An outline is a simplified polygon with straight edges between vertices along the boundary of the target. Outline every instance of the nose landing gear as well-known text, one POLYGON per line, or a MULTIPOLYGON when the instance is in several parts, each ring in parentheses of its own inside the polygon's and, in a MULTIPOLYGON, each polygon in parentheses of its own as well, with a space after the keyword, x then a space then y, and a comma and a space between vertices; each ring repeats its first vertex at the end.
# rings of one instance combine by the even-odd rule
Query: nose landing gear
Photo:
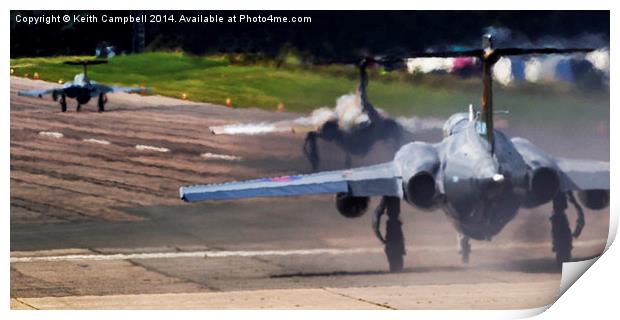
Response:
POLYGON ((461 255, 463 263, 468 264, 471 250, 471 246, 469 242, 470 238, 467 236, 460 233, 458 233, 457 236, 457 240, 459 251, 461 255))

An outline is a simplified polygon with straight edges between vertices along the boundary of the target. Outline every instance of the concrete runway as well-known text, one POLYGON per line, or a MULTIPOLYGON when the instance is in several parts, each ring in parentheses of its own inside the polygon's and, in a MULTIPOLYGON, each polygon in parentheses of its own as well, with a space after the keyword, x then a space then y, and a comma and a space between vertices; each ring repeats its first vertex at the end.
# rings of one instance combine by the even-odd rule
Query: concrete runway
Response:
MULTIPOLYGON (((381 246, 370 231, 371 215, 349 220, 337 214, 332 196, 246 200, 229 202, 186 204, 177 199, 180 185, 306 172, 310 169, 301 152, 303 137, 284 133, 264 136, 212 136, 207 126, 237 122, 281 120, 299 115, 249 109, 239 110, 160 97, 119 94, 109 95, 108 112, 98 115, 92 102, 77 114, 71 103, 66 114, 48 97, 40 99, 15 96, 17 90, 44 87, 52 84, 11 77, 11 308, 62 309, 244 309, 248 308, 311 309, 481 309, 534 308, 552 303, 558 293, 561 274, 555 269, 550 245, 549 206, 522 211, 493 242, 474 242, 470 265, 462 265, 456 246, 456 234, 442 212, 423 212, 404 205, 402 217, 408 250, 403 273, 389 274, 381 246), (203 155, 239 156, 241 160, 225 160, 203 155)), ((581 237, 575 241, 574 258, 579 261, 602 253, 607 237, 609 210, 596 212, 587 211, 586 226, 581 237)), ((609 137, 580 135, 570 141, 585 144, 584 148, 559 148, 557 141, 542 139, 544 131, 537 129, 529 138, 544 148, 567 150, 565 155, 608 159, 609 137)), ((332 145, 320 145, 328 169, 340 166, 343 158, 332 145)), ((354 166, 390 159, 389 155, 379 153, 363 159, 353 159, 354 166)), ((517 133, 530 133, 524 126, 510 128, 517 133)), ((437 133, 429 133, 429 139, 437 138, 437 133)), ((569 218, 573 224, 575 216, 571 210, 569 218)))

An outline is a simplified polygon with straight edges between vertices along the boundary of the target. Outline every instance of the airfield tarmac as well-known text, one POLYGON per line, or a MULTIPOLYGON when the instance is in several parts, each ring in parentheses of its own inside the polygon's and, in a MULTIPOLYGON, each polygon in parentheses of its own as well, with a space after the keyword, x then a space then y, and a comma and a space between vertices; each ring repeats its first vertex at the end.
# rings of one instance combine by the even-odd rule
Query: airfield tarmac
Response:
MULTIPOLYGON (((212 136, 207 129, 211 125, 291 119, 300 115, 248 109, 241 110, 162 97, 121 94, 110 95, 106 113, 98 114, 93 101, 77 113, 72 99, 67 113, 61 113, 59 106, 48 97, 41 99, 16 96, 17 90, 48 87, 54 84, 11 77, 11 309, 366 309, 508 309, 540 307, 552 303, 559 292, 560 277, 550 246, 549 206, 523 211, 491 242, 472 241, 471 263, 463 265, 457 252, 455 232, 441 211, 425 212, 403 205, 402 217, 407 246, 406 267, 403 273, 389 274, 382 248, 371 232, 371 214, 351 220, 337 214, 332 195, 187 204, 178 199, 178 188, 182 185, 306 172, 311 169, 300 151, 304 136, 285 133, 261 136, 212 136)), ((505 131, 523 136, 555 155, 609 160, 609 137, 592 130, 592 135, 576 134, 570 137, 570 124, 565 128, 516 126, 512 124, 505 131)), ((591 258, 603 251, 607 237, 609 210, 595 212, 586 210, 586 226, 572 253, 576 260, 591 258)), ((345 162, 334 146, 324 144, 319 146, 328 168, 337 168, 345 162)), ((378 152, 373 157, 352 159, 355 166, 390 159, 378 152)), ((439 140, 440 132, 428 132, 422 138, 439 140)), ((569 209, 569 219, 573 224, 576 214, 569 209)))

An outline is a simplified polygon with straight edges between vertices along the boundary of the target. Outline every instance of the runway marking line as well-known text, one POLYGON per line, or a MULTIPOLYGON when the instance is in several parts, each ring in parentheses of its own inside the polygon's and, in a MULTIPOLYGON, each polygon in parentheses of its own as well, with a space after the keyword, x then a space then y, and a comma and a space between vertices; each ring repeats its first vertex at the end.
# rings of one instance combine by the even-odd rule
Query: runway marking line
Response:
POLYGON ((110 142, 106 140, 97 139, 89 138, 87 139, 83 139, 84 142, 100 144, 105 145, 110 145, 110 142))
POLYGON ((136 149, 144 151, 153 151, 165 153, 170 151, 168 148, 152 146, 139 144, 135 146, 136 149))
POLYGON ((242 157, 238 156, 222 154, 219 154, 207 152, 200 155, 202 156, 202 157, 210 159, 226 160, 231 161, 238 161, 242 160, 242 157))
MULTIPOLYGON (((188 258, 216 258, 269 256, 312 255, 329 254, 333 255, 348 254, 373 253, 380 253, 384 251, 382 247, 368 247, 364 248, 354 248, 344 249, 330 248, 286 250, 266 250, 244 251, 212 251, 164 252, 136 253, 98 254, 81 254, 49 256, 33 256, 11 257, 10 262, 15 263, 69 261, 89 261, 122 260, 159 259, 188 258)), ((540 248, 551 247, 551 243, 531 243, 517 242, 503 245, 481 244, 479 248, 496 249, 508 249, 519 248, 523 249, 532 248, 540 248)), ((417 251, 415 250, 440 252, 441 251, 455 251, 455 248, 451 246, 410 246, 406 250, 417 251)), ((588 247, 597 245, 601 246, 606 243, 606 239, 598 239, 576 242, 573 247, 588 247)))
POLYGON ((82 260, 98 261, 101 260, 123 260, 146 259, 187 258, 215 258, 238 257, 275 256, 300 255, 337 254, 348 254, 374 252, 381 252, 382 248, 355 248, 353 249, 313 249, 291 250, 273 250, 251 251, 204 251, 182 252, 137 253, 123 254, 95 254, 73 255, 50 256, 32 257, 12 257, 11 262, 69 261, 82 260))
POLYGON ((47 137, 58 138, 63 138, 64 136, 62 133, 53 131, 40 131, 38 134, 41 136, 47 137))

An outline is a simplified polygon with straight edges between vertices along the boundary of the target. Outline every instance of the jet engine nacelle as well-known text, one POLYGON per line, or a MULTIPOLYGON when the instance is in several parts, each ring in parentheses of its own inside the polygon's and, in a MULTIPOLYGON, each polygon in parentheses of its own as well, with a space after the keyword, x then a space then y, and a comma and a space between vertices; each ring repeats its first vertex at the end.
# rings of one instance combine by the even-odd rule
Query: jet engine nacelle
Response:
POLYGON ((550 157, 543 151, 529 142, 528 140, 521 138, 513 138, 512 141, 524 160, 528 167, 528 176, 527 195, 526 200, 523 206, 529 208, 538 206, 550 201, 554 198, 560 189, 561 182, 558 168, 554 159, 550 157))
POLYGON ((369 197, 362 197, 354 196, 349 193, 336 193, 336 206, 340 214, 345 217, 350 218, 356 218, 361 216, 367 211, 370 199, 369 197))
POLYGON ((609 190, 602 190, 594 189, 592 190, 584 190, 577 193, 579 200, 583 205, 590 209, 599 210, 608 207, 610 198, 609 190))
POLYGON ((560 178, 557 170, 553 167, 541 166, 532 168, 529 173, 529 180, 527 198, 524 206, 529 208, 538 206, 553 200, 560 189, 560 178))
POLYGON ((402 147, 397 154, 395 158, 400 165, 402 174, 404 195, 406 201, 415 206, 424 209, 430 209, 435 207, 438 203, 437 199, 439 195, 435 178, 440 165, 440 160, 435 148, 428 144, 420 142, 413 142, 402 147))

